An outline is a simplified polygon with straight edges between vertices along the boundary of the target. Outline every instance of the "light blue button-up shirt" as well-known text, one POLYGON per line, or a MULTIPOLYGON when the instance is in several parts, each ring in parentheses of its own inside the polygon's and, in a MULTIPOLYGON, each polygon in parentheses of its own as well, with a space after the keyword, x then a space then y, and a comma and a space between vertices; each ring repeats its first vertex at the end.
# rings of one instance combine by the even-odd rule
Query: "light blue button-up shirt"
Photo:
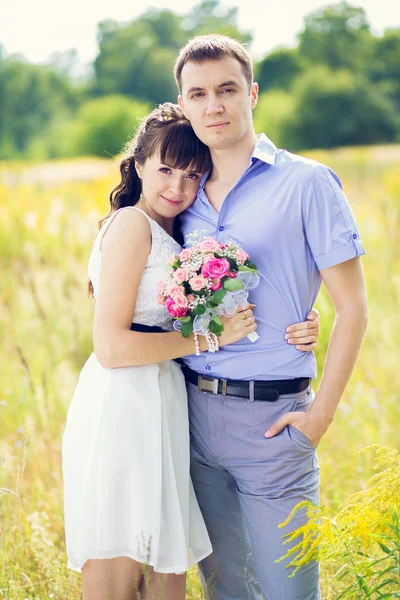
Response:
POLYGON ((263 133, 258 139, 248 167, 226 197, 219 214, 211 205, 204 189, 208 174, 203 177, 195 203, 181 216, 183 237, 196 230, 205 230, 206 234, 223 241, 234 238, 249 255, 260 271, 261 279, 259 286, 250 292, 249 301, 257 305, 254 312, 258 325, 259 340, 253 343, 246 339, 222 348, 216 353, 203 352, 199 357, 194 355, 184 358, 185 363, 200 374, 221 378, 245 380, 269 380, 302 377, 316 378, 316 361, 313 353, 300 352, 285 340, 286 329, 290 324, 305 320, 316 299, 321 283, 320 270, 334 266, 365 253, 351 207, 342 189, 339 178, 332 170, 318 162, 276 148, 263 133))

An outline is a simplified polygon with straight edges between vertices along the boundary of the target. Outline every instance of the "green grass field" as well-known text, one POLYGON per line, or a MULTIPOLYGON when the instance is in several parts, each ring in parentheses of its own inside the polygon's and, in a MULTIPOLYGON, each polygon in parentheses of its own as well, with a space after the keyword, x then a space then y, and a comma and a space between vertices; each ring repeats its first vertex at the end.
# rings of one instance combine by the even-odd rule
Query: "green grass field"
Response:
MULTIPOLYGON (((81 160, 32 166, 0 164, 0 333, 2 344, 0 376, 0 598, 11 600, 40 599, 75 600, 80 598, 80 577, 67 569, 64 549, 61 462, 61 439, 67 410, 79 371, 92 349, 91 333, 93 305, 86 297, 86 266, 98 219, 108 210, 108 194, 117 177, 117 166, 109 161, 81 160)), ((400 404, 400 146, 343 149, 312 153, 312 157, 326 163, 338 172, 353 207, 367 252, 363 259, 369 296, 370 320, 364 344, 350 383, 340 405, 334 422, 322 441, 318 452, 322 471, 321 503, 335 514, 350 495, 362 489, 371 474, 375 454, 372 450, 357 454, 363 447, 378 443, 399 450, 400 404)), ((347 584, 334 575, 338 564, 328 560, 323 562, 321 582, 324 600, 337 600, 347 584)), ((321 372, 333 317, 332 305, 322 290, 317 303, 322 319, 322 333, 317 355, 321 372)), ((189 576, 187 598, 197 600, 201 598, 197 575, 193 570, 189 576)), ((382 597, 362 595, 361 591, 347 598, 382 597)))

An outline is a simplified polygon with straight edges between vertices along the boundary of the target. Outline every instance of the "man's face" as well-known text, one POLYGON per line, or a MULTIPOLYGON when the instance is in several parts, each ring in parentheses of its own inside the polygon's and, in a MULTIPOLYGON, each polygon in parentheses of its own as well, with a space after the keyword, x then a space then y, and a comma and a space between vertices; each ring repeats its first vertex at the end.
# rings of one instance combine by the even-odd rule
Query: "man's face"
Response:
POLYGON ((196 134, 211 150, 227 149, 235 146, 247 135, 253 135, 252 111, 256 105, 258 96, 258 83, 253 83, 250 91, 240 63, 235 59, 229 57, 219 60, 212 60, 199 63, 189 62, 184 65, 181 76, 182 92, 178 99, 186 117, 189 119, 196 134))

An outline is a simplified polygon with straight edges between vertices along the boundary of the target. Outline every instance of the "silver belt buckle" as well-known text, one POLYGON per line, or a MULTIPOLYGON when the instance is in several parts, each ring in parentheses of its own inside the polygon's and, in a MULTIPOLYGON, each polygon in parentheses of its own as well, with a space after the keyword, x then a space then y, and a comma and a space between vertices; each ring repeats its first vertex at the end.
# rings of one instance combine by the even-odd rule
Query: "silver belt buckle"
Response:
POLYGON ((211 392, 214 394, 218 394, 218 381, 220 380, 216 379, 206 378, 200 375, 198 375, 198 390, 201 391, 206 391, 211 392))

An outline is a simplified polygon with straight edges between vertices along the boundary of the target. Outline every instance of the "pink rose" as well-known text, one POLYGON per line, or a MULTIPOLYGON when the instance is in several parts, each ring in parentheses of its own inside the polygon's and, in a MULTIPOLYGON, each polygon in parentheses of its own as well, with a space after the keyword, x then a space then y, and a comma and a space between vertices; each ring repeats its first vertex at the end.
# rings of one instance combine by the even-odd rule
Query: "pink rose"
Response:
POLYGON ((180 258, 182 262, 184 262, 190 259, 192 252, 192 250, 190 249, 183 249, 180 254, 180 258))
POLYGON ((191 286, 194 291, 199 291, 204 287, 206 286, 206 279, 201 275, 193 277, 189 280, 190 287, 191 286))
POLYGON ((220 279, 214 279, 212 282, 211 291, 215 292, 216 291, 222 287, 222 284, 220 279))
POLYGON ((180 284, 187 280, 188 275, 186 270, 182 268, 178 268, 174 273, 174 278, 177 283, 180 284))
POLYGON ((187 299, 184 295, 180 293, 181 294, 176 294, 173 298, 174 303, 180 308, 185 309, 187 309, 188 305, 188 303, 187 299))
POLYGON ((157 288, 157 292, 159 293, 163 293, 165 289, 165 283, 162 281, 161 280, 158 284, 157 288))
POLYGON ((157 300, 158 304, 162 305, 163 306, 165 301, 164 296, 162 293, 157 293, 157 300))
POLYGON ((193 294, 189 294, 187 297, 188 302, 193 302, 196 298, 197 297, 193 294))
POLYGON ((199 245, 199 249, 203 252, 214 252, 218 250, 219 249, 219 245, 217 241, 213 238, 210 237, 202 241, 199 245))
POLYGON ((203 261, 203 263, 207 262, 211 260, 214 260, 215 258, 214 254, 210 253, 206 255, 205 254, 203 261))
POLYGON ((236 256, 239 261, 243 263, 247 260, 249 259, 249 255, 243 250, 242 249, 238 249, 236 252, 236 256))
POLYGON ((237 273, 236 272, 232 272, 229 274, 230 278, 235 278, 237 277, 237 273))
POLYGON ((169 313, 174 317, 179 317, 186 316, 187 310, 186 308, 179 307, 174 301, 171 297, 167 297, 166 302, 166 306, 169 313))
POLYGON ((172 255, 168 257, 168 264, 170 265, 174 264, 175 260, 176 260, 176 256, 174 255, 172 255))
POLYGON ((213 279, 221 279, 229 274, 230 268, 230 264, 226 258, 219 259, 215 258, 209 261, 202 265, 201 271, 204 276, 213 279))
POLYGON ((184 288, 181 286, 174 284, 172 284, 168 286, 167 291, 168 295, 174 298, 177 294, 184 293, 184 288))

